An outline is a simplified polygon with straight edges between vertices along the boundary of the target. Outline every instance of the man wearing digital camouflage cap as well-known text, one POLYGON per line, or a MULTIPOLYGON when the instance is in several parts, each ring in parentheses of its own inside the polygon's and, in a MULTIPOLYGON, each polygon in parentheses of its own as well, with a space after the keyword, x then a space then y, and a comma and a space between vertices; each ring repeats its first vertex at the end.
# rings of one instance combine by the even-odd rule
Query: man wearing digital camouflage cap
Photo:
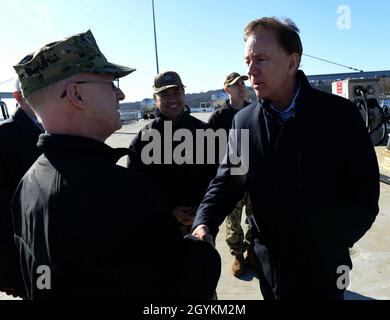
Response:
POLYGON ((82 300, 105 299, 206 299, 212 296, 219 278, 220 266, 219 256, 215 251, 196 241, 182 238, 174 218, 165 208, 164 204, 154 192, 146 178, 132 171, 116 165, 117 160, 127 153, 127 149, 113 149, 104 143, 105 139, 122 126, 118 112, 119 103, 125 97, 116 80, 131 73, 134 69, 110 63, 100 51, 91 32, 87 31, 47 45, 27 56, 14 67, 19 77, 24 96, 42 121, 46 132, 39 137, 38 147, 43 153, 26 174, 19 185, 13 199, 13 214, 16 244, 19 250, 27 297, 36 300, 78 299, 82 300), (207 267, 211 282, 192 291, 180 284, 191 283, 186 277, 197 280, 201 279, 207 267), (215 260, 217 266, 211 269, 206 264, 210 258, 215 260), (186 255, 195 256, 197 261, 202 256, 201 263, 193 263, 186 255), (163 238, 159 237, 161 226, 168 231, 163 238), (172 264, 157 264, 167 260, 167 255, 172 264), (142 247, 132 245, 142 241, 142 247), (148 230, 148 237, 144 236, 144 230, 148 230))

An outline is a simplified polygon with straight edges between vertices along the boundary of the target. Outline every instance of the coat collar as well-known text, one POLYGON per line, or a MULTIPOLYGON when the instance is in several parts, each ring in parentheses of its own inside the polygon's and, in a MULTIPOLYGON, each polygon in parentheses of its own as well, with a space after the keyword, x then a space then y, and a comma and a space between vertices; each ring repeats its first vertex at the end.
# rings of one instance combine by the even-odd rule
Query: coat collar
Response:
POLYGON ((240 109, 238 110, 233 108, 230 102, 230 100, 226 100, 226 109, 228 109, 235 112, 236 113, 238 112, 247 106, 250 105, 250 102, 249 102, 245 100, 244 101, 244 106, 240 109))
MULTIPOLYGON (((311 95, 312 90, 314 90, 311 86, 306 76, 302 70, 298 70, 296 74, 297 81, 300 83, 300 91, 298 95, 295 100, 296 106, 295 105, 296 114, 300 114, 302 112, 303 108, 303 100, 307 106, 304 107, 310 107, 310 106, 307 102, 311 95)), ((277 111, 273 110, 270 106, 268 101, 264 99, 259 99, 260 108, 264 108, 268 114, 269 114, 274 117, 277 117, 278 115, 277 111)))
POLYGON ((12 118, 15 122, 16 123, 20 124, 20 129, 27 135, 38 135, 44 132, 40 129, 26 113, 24 110, 19 107, 16 110, 12 117, 12 118))
POLYGON ((85 137, 68 135, 52 134, 41 134, 38 141, 38 148, 42 149, 43 153, 52 151, 62 153, 67 153, 71 154, 76 153, 80 155, 84 155, 107 159, 116 163, 121 157, 128 154, 128 148, 113 148, 102 142, 97 140, 85 137))
POLYGON ((172 121, 173 125, 173 127, 183 127, 186 122, 190 116, 191 111, 189 107, 186 105, 185 105, 183 113, 180 119, 180 120, 177 121, 167 120, 157 108, 157 112, 156 110, 157 119, 156 120, 157 124, 160 123, 160 125, 163 124, 164 121, 172 121))

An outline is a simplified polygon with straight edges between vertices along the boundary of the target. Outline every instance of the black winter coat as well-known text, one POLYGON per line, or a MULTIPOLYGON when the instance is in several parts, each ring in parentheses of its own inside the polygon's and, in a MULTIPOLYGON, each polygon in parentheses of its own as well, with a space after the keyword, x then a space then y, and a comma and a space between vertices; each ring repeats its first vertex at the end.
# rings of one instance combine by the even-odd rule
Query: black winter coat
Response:
POLYGON ((351 266, 348 248, 361 238, 371 226, 378 212, 379 184, 379 173, 375 152, 361 116, 356 106, 346 99, 319 91, 311 87, 302 71, 297 74, 301 89, 296 101, 296 115, 282 124, 268 106, 268 101, 255 102, 238 113, 233 121, 233 128, 238 130, 239 151, 241 140, 241 129, 249 129, 249 160, 246 154, 241 154, 241 160, 249 162, 249 171, 243 175, 230 175, 230 164, 221 164, 198 211, 193 226, 206 223, 215 235, 219 226, 246 190, 252 199, 253 213, 250 223, 255 243, 255 252, 261 264, 262 277, 272 289, 274 298, 279 299, 328 297, 337 292, 338 266, 351 266))
POLYGON ((21 108, 18 108, 13 116, 0 124, 0 288, 15 288, 18 294, 24 294, 24 288, 20 268, 19 257, 14 243, 11 210, 11 202, 12 196, 17 187, 19 182, 23 176, 40 154, 37 145, 38 137, 43 132, 28 116, 21 108))
MULTIPOLYGON (((236 114, 236 113, 241 110, 236 110, 231 107, 230 102, 228 99, 226 102, 226 106, 224 106, 215 111, 211 114, 209 119, 208 122, 209 127, 213 129, 213 130, 217 130, 221 128, 228 132, 228 131, 232 126, 233 119, 236 114)), ((244 107, 248 106, 250 103, 246 101, 244 103, 244 107)))
POLYGON ((99 300, 104 299, 169 299, 181 297, 180 286, 180 273, 186 260, 185 256, 188 250, 184 248, 183 240, 174 218, 167 210, 160 197, 154 191, 147 178, 123 167, 116 165, 117 160, 127 153, 127 149, 113 149, 101 142, 83 137, 45 134, 40 136, 38 146, 43 153, 33 165, 24 177, 15 194, 13 202, 13 215, 17 242, 22 261, 22 269, 28 291, 28 298, 36 300, 67 299, 99 300))
POLYGON ((197 206, 203 198, 210 182, 215 175, 216 165, 197 164, 197 153, 202 152, 205 164, 207 160, 206 142, 201 150, 196 148, 200 146, 196 138, 196 131, 199 130, 203 131, 207 129, 207 124, 196 118, 190 115, 190 111, 187 107, 182 117, 177 123, 173 123, 164 119, 159 112, 158 117, 141 129, 137 136, 133 140, 130 146, 128 166, 136 171, 141 172, 149 177, 161 191, 164 198, 170 207, 179 206, 197 206), (158 163, 145 164, 142 158, 142 150, 151 142, 141 140, 143 135, 147 135, 153 129, 161 135, 161 143, 157 143, 154 152, 160 152, 162 162, 158 163), (188 129, 192 138, 192 142, 189 146, 192 152, 189 155, 189 160, 193 163, 187 162, 179 164, 175 161, 174 154, 174 150, 184 141, 184 137, 181 137, 180 141, 173 141, 172 138, 179 129, 188 129), (165 152, 171 160, 169 163, 165 161, 165 152), (172 131, 167 126, 164 130, 164 125, 169 125, 172 131))

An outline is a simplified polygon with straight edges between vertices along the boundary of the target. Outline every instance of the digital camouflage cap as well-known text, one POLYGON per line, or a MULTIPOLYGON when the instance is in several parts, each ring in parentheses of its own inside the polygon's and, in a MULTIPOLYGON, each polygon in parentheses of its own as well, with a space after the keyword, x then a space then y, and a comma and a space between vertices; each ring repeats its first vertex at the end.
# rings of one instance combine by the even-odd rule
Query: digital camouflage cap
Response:
POLYGON ((89 29, 87 32, 74 35, 59 41, 48 44, 23 58, 14 68, 19 78, 23 94, 25 98, 32 93, 49 85, 76 74, 81 73, 111 74, 118 78, 128 75, 135 70, 135 69, 108 62, 99 48, 91 31, 89 29))

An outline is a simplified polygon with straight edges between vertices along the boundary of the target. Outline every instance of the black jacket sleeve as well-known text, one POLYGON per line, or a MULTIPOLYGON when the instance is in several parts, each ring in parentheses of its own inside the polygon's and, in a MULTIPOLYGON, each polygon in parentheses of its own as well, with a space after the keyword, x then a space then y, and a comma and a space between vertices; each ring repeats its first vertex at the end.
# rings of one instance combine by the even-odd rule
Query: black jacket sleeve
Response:
MULTIPOLYGON (((246 188, 247 174, 245 170, 241 172, 232 162, 231 160, 238 155, 240 160, 240 164, 245 163, 244 156, 238 152, 241 148, 241 135, 238 130, 238 135, 233 134, 237 131, 233 130, 229 139, 227 154, 218 169, 216 177, 212 181, 204 198, 197 212, 193 225, 194 230, 198 225, 203 224, 207 225, 214 236, 218 233, 218 228, 228 214, 230 214, 237 202, 242 198, 246 188)), ((235 121, 233 124, 233 129, 235 128, 235 121)))
MULTIPOLYGON (((311 238, 321 242, 325 241, 328 246, 331 242, 351 247, 370 229, 379 210, 378 204, 379 194, 379 171, 375 151, 361 115, 355 105, 350 102, 342 102, 334 100, 330 102, 338 105, 338 119, 335 129, 338 133, 337 139, 343 147, 333 151, 343 169, 342 176, 336 178, 335 182, 344 186, 335 185, 341 194, 337 196, 316 204, 314 211, 305 215, 309 223, 305 231, 313 233, 311 238)), ((331 182, 327 181, 328 187, 332 188, 331 182)))
MULTIPOLYGON (((3 160, 0 154, 0 239, 5 239, 11 237, 12 237, 13 231, 11 219, 11 201, 13 193, 12 194, 11 187, 10 182, 9 182, 11 178, 9 176, 10 170, 3 160)), ((2 240, 0 242, 4 242, 2 240)))
POLYGON ((217 127, 216 120, 218 116, 216 111, 212 113, 209 118, 207 123, 208 127, 214 130, 215 130, 219 129, 217 127))
POLYGON ((347 245, 351 246, 363 236, 368 231, 375 219, 379 211, 378 203, 380 190, 379 181, 379 170, 375 151, 368 133, 358 109, 354 105, 350 104, 349 125, 347 136, 349 142, 346 169, 350 187, 348 201, 343 209, 347 213, 341 216, 345 218, 341 224, 344 229, 340 231, 344 234, 347 245))

